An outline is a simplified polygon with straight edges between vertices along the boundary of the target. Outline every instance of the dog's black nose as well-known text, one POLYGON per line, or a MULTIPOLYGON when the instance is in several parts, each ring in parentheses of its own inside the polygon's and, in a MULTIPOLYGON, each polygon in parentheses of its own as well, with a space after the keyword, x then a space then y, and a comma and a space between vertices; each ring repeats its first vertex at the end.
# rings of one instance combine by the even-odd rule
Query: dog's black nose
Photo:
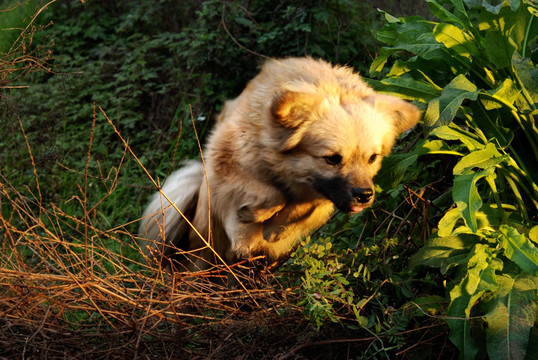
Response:
POLYGON ((364 204, 369 202, 372 200, 374 193, 372 188, 363 188, 359 187, 353 189, 353 196, 359 203, 364 204))

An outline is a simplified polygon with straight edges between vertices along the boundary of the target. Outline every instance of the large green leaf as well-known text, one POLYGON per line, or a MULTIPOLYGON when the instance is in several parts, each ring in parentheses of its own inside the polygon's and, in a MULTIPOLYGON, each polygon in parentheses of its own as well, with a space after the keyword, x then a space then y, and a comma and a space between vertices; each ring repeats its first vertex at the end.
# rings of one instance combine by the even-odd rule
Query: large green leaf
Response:
POLYGON ((535 243, 538 244, 538 225, 531 228, 531 230, 529 232, 529 239, 535 243))
POLYGON ((485 91, 480 93, 481 101, 484 106, 486 110, 490 110, 500 108, 506 106, 512 109, 515 101, 519 95, 521 91, 511 79, 507 78, 500 86, 493 90, 485 91))
POLYGON ((533 300, 536 293, 538 282, 538 278, 527 274, 523 274, 514 279, 507 275, 497 275, 496 278, 499 287, 492 297, 485 305, 487 313, 485 317, 488 325, 486 333, 486 339, 488 355, 492 359, 504 359, 511 360, 524 359, 528 345, 530 332, 536 320, 537 303, 533 300))
POLYGON ((471 249, 477 243, 478 239, 476 236, 464 234, 457 236, 438 237, 434 236, 428 239, 423 247, 411 258, 410 263, 411 268, 418 266, 425 266, 435 268, 439 268, 443 274, 452 267, 460 265, 465 265, 469 262, 471 249))
POLYGON ((499 238, 500 243, 504 251, 504 255, 518 265, 521 269, 530 274, 538 276, 538 248, 528 239, 523 235, 519 234, 515 228, 506 225, 502 225, 499 230, 501 234, 499 238))
POLYGON ((488 59, 499 69, 507 67, 511 64, 512 55, 517 48, 517 46, 510 35, 516 21, 516 15, 509 6, 505 1, 497 14, 486 11, 481 12, 479 20, 479 29, 485 32, 485 52, 488 59))
POLYGON ((476 135, 462 129, 456 125, 452 123, 448 124, 450 125, 445 125, 434 128, 430 133, 432 135, 445 140, 458 140, 466 146, 468 150, 473 151, 477 149, 482 149, 485 145, 482 143, 480 138, 476 135))
POLYGON ((369 79, 364 79, 367 83, 373 87, 376 91, 400 97, 409 100, 414 100, 426 103, 432 99, 439 96, 442 92, 431 84, 423 81, 418 81, 410 77, 399 76, 399 77, 386 78, 380 81, 369 79))
POLYGON ((491 251, 487 245, 480 244, 476 244, 471 252, 467 267, 467 272, 460 282, 450 292, 450 296, 451 302, 447 310, 447 322, 450 328, 450 339, 460 351, 460 359, 474 359, 478 352, 478 348, 471 336, 469 319, 471 309, 475 303, 486 290, 495 290, 497 285, 492 277, 494 273, 499 267, 499 262, 494 261, 491 251))
POLYGON ((454 166, 453 171, 454 175, 462 175, 468 173, 474 173, 476 168, 482 169, 486 169, 497 165, 509 159, 508 155, 504 155, 500 154, 495 145, 491 143, 488 143, 485 148, 480 150, 474 151, 469 154, 465 156, 454 166))
POLYGON ((439 126, 448 125, 454 118, 464 100, 469 99, 474 101, 478 98, 478 88, 463 75, 458 75, 445 87, 440 97, 429 102, 424 118, 424 124, 426 128, 438 127, 439 126))
POLYGON ((433 36, 432 31, 433 28, 431 23, 423 19, 416 17, 404 19, 405 21, 394 22, 385 25, 380 31, 376 32, 376 38, 380 41, 390 46, 382 48, 377 58, 372 63, 369 71, 371 75, 378 74, 382 70, 386 63, 388 58, 395 53, 405 51, 429 60, 434 59, 442 59, 445 55, 442 44, 438 43, 433 36))
POLYGON ((477 43, 473 36, 453 25, 444 23, 439 23, 434 29, 434 36, 437 41, 444 44, 449 49, 450 49, 458 55, 470 59, 480 56, 480 52, 475 44, 477 43))
MULTIPOLYGON (((449 236, 460 236, 463 234, 467 234, 471 233, 468 227, 462 226, 456 228, 456 226, 462 217, 462 215, 458 208, 454 208, 446 213, 439 222, 438 227, 438 235, 446 237, 449 236)), ((475 217, 477 224, 477 230, 493 231, 499 226, 503 216, 504 210, 490 207, 485 203, 478 212, 475 213, 475 217)))
MULTIPOLYGON (((503 1, 500 1, 499 4, 494 5, 492 4, 488 1, 482 1, 481 4, 486 10, 494 14, 498 14, 505 3, 509 4, 513 11, 515 11, 519 8, 521 4, 521 0, 507 0, 503 1)), ((470 0, 466 0, 467 3, 470 0)))
POLYGON ((450 0, 454 8, 452 11, 450 11, 442 6, 435 0, 425 0, 434 15, 438 18, 449 23, 458 24, 464 28, 470 27, 470 23, 462 1, 463 0, 450 0))
POLYGON ((455 177, 452 194, 455 202, 460 213, 466 224, 473 233, 477 232, 478 229, 477 224, 476 213, 481 207, 483 203, 476 185, 477 181, 487 176, 494 176, 494 168, 490 167, 482 171, 469 174, 461 175, 455 177))
POLYGON ((522 89, 522 96, 520 96, 518 103, 522 110, 533 111, 538 108, 538 70, 534 65, 530 59, 521 57, 518 53, 514 53, 512 59, 512 65, 519 84, 522 89))
POLYGON ((369 72, 371 76, 378 74, 382 71, 390 56, 401 50, 393 48, 382 47, 379 52, 378 56, 373 60, 370 66, 369 72))
POLYGON ((407 153, 402 153, 392 154, 383 160, 383 164, 380 171, 376 176, 375 183, 383 189, 395 188, 400 183, 408 168, 416 162, 419 156, 430 154, 443 154, 460 155, 460 154, 452 150, 441 140, 428 140, 417 144, 412 150, 407 153))
POLYGON ((457 222, 462 218, 460 212, 457 208, 453 208, 445 214, 439 222, 438 227, 439 231, 438 232, 439 236, 450 236, 453 232, 453 230, 457 222))

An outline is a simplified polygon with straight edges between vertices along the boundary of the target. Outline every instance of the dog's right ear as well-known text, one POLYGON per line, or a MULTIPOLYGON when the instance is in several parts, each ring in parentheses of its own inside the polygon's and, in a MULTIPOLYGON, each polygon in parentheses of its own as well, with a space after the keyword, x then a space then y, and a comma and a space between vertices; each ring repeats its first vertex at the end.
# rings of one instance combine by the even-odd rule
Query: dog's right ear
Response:
POLYGON ((277 146, 281 152, 290 150, 299 143, 306 129, 305 125, 311 121, 313 112, 319 111, 319 107, 322 100, 318 94, 314 93, 307 93, 286 90, 277 93, 273 100, 270 110, 273 121, 273 129, 276 133, 274 139, 279 139, 281 143, 277 146))
POLYGON ((389 115, 398 134, 399 134, 415 126, 421 117, 421 113, 416 106, 395 96, 379 94, 376 94, 371 97, 372 101, 377 109, 389 115))

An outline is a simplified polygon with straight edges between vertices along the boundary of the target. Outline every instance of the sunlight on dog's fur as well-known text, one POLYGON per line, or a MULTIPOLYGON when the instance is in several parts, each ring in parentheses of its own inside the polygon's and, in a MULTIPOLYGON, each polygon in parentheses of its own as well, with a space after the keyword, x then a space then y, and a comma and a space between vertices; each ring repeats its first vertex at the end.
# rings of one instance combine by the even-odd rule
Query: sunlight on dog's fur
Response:
POLYGON ((204 152, 205 169, 200 161, 188 162, 166 180, 162 191, 192 223, 202 237, 212 243, 213 251, 160 193, 155 194, 145 212, 139 231, 144 240, 141 245, 149 260, 180 271, 206 269, 215 262, 215 252, 228 263, 258 255, 265 255, 268 260, 275 260, 287 254, 295 242, 328 220, 335 206, 343 212, 357 213, 372 204, 374 197, 373 178, 380 168, 382 157, 389 153, 398 135, 416 124, 420 117, 419 110, 413 105, 393 96, 377 94, 349 68, 333 66, 323 61, 309 58, 291 58, 280 60, 270 60, 237 98, 227 101, 210 136, 204 152))

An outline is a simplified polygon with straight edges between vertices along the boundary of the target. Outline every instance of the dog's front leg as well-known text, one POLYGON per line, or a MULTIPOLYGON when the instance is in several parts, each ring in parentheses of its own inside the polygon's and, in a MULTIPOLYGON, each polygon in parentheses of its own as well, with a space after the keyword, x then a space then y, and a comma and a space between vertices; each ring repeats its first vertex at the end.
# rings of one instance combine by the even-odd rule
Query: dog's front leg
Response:
POLYGON ((272 191, 266 192, 261 197, 258 195, 245 196, 244 200, 240 205, 237 211, 237 218, 239 222, 244 224, 253 223, 261 223, 266 221, 272 217, 278 212, 283 209, 286 204, 285 198, 280 192, 273 189, 272 191))

